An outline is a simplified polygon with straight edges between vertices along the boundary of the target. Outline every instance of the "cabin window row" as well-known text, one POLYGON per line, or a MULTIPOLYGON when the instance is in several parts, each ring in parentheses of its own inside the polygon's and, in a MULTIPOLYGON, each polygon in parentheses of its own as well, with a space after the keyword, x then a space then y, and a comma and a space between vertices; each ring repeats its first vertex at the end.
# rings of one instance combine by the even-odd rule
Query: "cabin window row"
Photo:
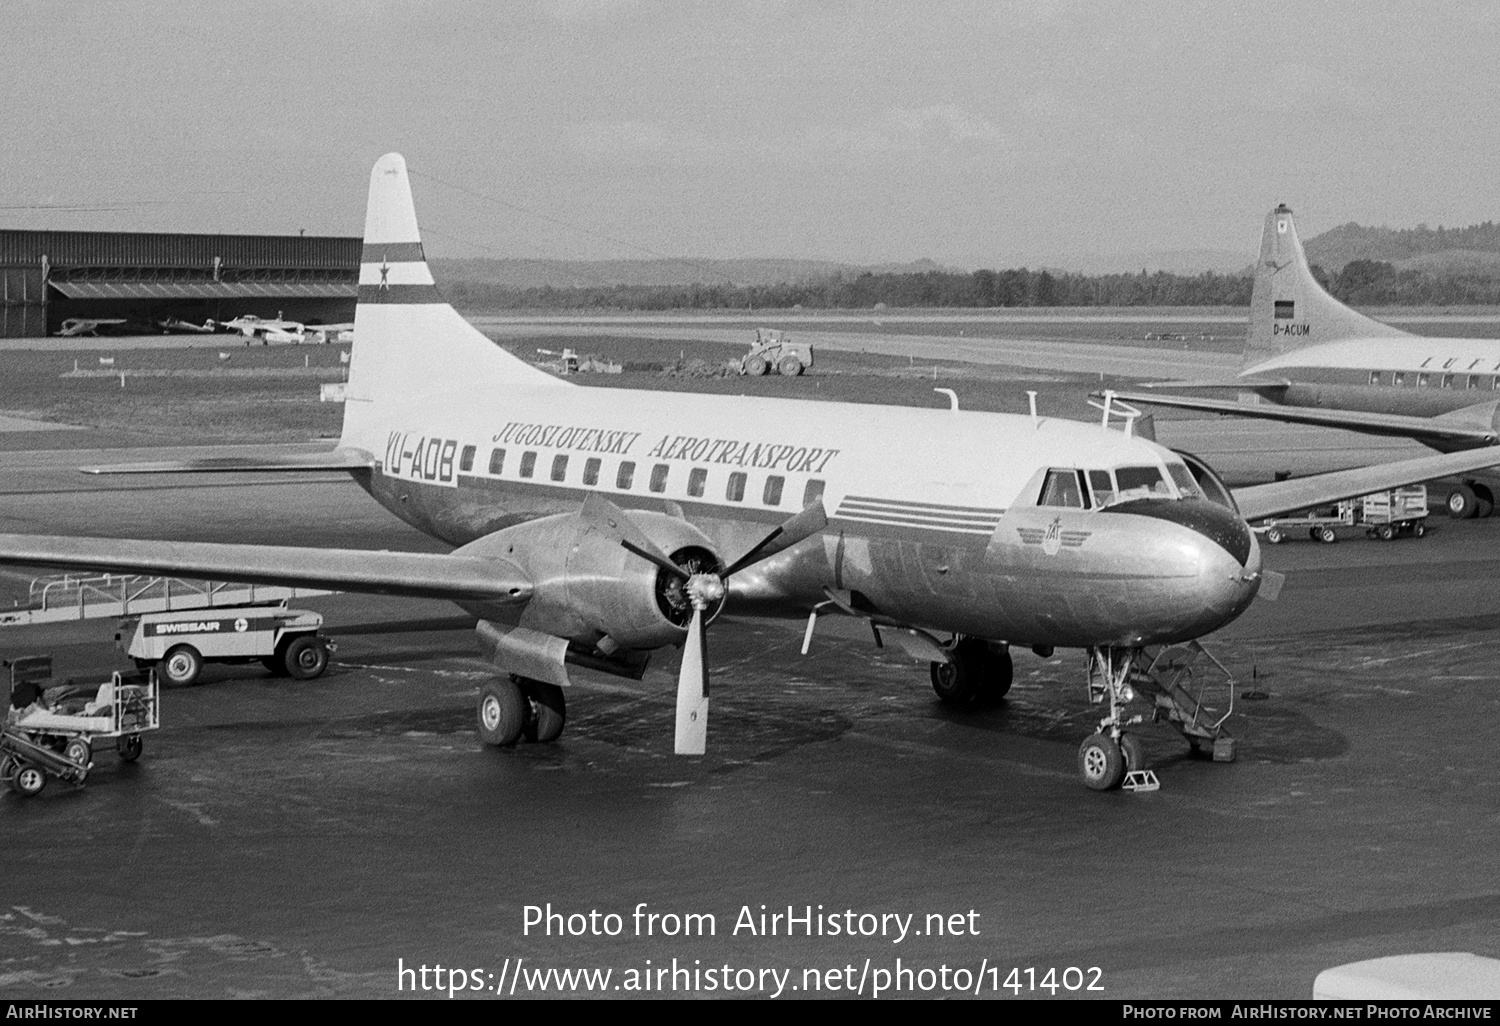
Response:
MULTIPOLYGON (((761 503, 770 506, 781 506, 787 479, 780 475, 768 475, 761 485, 761 503)), ((744 502, 749 477, 744 471, 732 471, 724 481, 724 499, 733 502, 744 502)), ((689 498, 702 498, 707 494, 709 474, 708 468, 693 467, 688 469, 686 493, 689 498)), ((666 493, 672 469, 671 464, 657 463, 651 466, 647 480, 650 493, 666 493)), ((621 461, 615 469, 614 488, 621 490, 631 490, 635 487, 637 462, 621 461)), ((584 460, 581 483, 589 487, 598 486, 602 471, 602 460, 596 456, 584 460)), ((571 457, 565 453, 552 456, 548 477, 552 482, 566 482, 571 457)), ((528 450, 521 453, 517 468, 520 479, 531 479, 536 476, 537 452, 528 450)), ((487 472, 494 476, 503 476, 507 455, 505 448, 491 449, 487 472)), ((805 506, 822 497, 825 486, 824 480, 810 479, 804 487, 802 505, 805 506)), ((465 473, 472 470, 477 450, 476 446, 465 446, 460 455, 460 470, 465 473)))
POLYGON ((1373 386, 1382 386, 1453 389, 1458 390, 1500 390, 1500 375, 1414 371, 1402 372, 1370 371, 1369 384, 1373 386))

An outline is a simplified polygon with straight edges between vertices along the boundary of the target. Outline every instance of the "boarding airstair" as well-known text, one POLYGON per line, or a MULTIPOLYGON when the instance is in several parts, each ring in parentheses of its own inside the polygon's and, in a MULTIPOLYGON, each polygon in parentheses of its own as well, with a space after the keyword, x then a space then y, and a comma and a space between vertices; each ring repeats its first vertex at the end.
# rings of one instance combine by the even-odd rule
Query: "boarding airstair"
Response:
POLYGON ((89 619, 133 617, 149 613, 276 603, 334 593, 326 590, 280 586, 255 585, 179 578, 113 574, 84 576, 70 574, 36 578, 31 582, 27 604, 0 613, 0 626, 22 626, 89 619))

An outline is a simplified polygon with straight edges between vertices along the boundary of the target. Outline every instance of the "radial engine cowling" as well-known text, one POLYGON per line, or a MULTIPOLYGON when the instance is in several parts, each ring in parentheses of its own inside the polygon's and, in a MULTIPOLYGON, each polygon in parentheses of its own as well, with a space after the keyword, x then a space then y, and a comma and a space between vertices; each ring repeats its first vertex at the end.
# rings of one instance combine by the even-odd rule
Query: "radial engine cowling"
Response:
MULTIPOLYGON (((458 549, 461 554, 504 557, 522 567, 533 582, 533 594, 520 617, 518 625, 591 646, 612 643, 626 649, 651 649, 683 641, 693 608, 684 591, 683 579, 629 550, 576 514, 561 514, 503 529, 458 549)), ((699 530, 683 520, 658 513, 632 510, 628 517, 675 564, 694 574, 722 571, 722 563, 710 540, 699 530)), ((722 599, 704 613, 707 619, 717 614, 722 605, 722 599)))

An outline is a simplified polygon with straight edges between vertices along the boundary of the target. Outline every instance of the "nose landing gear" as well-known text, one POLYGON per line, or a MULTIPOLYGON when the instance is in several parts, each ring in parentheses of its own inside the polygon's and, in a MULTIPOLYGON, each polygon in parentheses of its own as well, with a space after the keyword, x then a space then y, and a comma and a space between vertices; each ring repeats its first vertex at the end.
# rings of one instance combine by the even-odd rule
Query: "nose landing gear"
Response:
POLYGON ((1158 784, 1146 764, 1140 738, 1126 729, 1146 721, 1143 715, 1126 716, 1126 707, 1141 693, 1153 701, 1152 720, 1170 722, 1188 741, 1195 753, 1209 753, 1216 762, 1230 762, 1235 758, 1235 741, 1222 727, 1233 711, 1234 691, 1232 674, 1196 640, 1183 645, 1169 646, 1151 655, 1144 648, 1097 646, 1089 651, 1088 693, 1092 704, 1109 703, 1109 714, 1100 721, 1099 730, 1084 741, 1078 752, 1078 767, 1085 784, 1095 790, 1109 790, 1122 787, 1134 790, 1155 790, 1158 784), (1221 714, 1203 701, 1216 677, 1226 687, 1229 707, 1221 714))

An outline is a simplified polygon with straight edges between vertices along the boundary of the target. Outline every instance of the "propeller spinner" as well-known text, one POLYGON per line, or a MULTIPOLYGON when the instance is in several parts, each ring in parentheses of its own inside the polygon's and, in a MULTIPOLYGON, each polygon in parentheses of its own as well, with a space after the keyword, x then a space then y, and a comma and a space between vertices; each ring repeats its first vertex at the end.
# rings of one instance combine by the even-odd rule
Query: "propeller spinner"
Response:
POLYGON ((690 569, 679 566, 659 550, 625 511, 597 494, 590 494, 583 505, 582 516, 598 530, 617 539, 622 547, 681 579, 692 610, 678 679, 674 752, 680 755, 700 755, 705 753, 709 687, 704 614, 725 598, 728 577, 816 534, 826 526, 828 518, 819 500, 781 524, 721 571, 690 569))

